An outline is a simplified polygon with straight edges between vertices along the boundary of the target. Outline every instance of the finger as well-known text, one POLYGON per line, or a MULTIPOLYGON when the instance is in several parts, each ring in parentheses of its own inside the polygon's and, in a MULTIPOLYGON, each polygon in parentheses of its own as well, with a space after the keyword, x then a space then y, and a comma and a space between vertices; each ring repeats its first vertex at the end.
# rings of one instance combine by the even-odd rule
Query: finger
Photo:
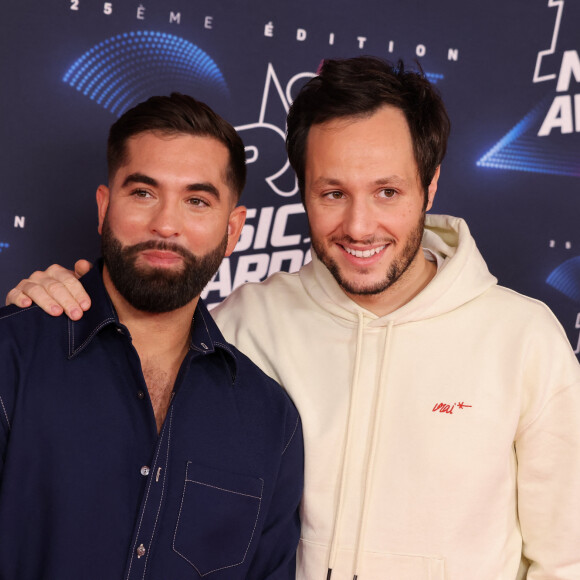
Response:
MULTIPOLYGON (((93 267, 91 263, 86 260, 78 260, 75 264, 75 268, 74 272, 59 267, 59 269, 54 271, 54 277, 64 285, 82 311, 88 310, 92 304, 90 298, 79 279, 79 278, 88 272, 93 267)), ((61 303, 62 306, 66 309, 65 305, 61 303)), ((52 296, 56 299, 58 297, 52 296)))
POLYGON ((81 319, 84 309, 90 308, 90 300, 74 273, 58 265, 52 265, 45 271, 34 272, 29 279, 22 281, 16 288, 31 299, 48 313, 55 316, 64 313, 73 320, 81 319))
POLYGON ((92 263, 87 260, 81 259, 75 262, 74 270, 76 277, 79 278, 89 272, 93 267, 92 263))
POLYGON ((75 275, 73 271, 69 270, 58 264, 53 264, 46 269, 47 270, 33 272, 29 278, 31 280, 42 285, 50 283, 52 279, 63 282, 70 278, 74 279, 75 275))
POLYGON ((8 292, 6 297, 5 304, 8 305, 13 304, 21 308, 25 308, 32 305, 32 300, 22 292, 20 290, 18 286, 8 292))
MULTIPOLYGON (((88 310, 91 305, 91 301, 82 284, 78 279, 76 272, 67 269, 57 264, 53 264, 43 272, 35 272, 29 279, 41 285, 56 303, 63 308, 65 313, 73 320, 77 320, 81 318, 84 311, 88 310)), ((85 260, 82 260, 85 264, 81 264, 81 273, 88 264, 89 269, 93 266, 85 260)), ((44 299, 42 292, 40 296, 44 299)))
POLYGON ((8 293, 6 300, 6 304, 15 304, 21 307, 29 306, 34 302, 46 312, 51 315, 56 316, 63 314, 63 309, 47 292, 43 287, 29 279, 24 279, 17 286, 8 293))

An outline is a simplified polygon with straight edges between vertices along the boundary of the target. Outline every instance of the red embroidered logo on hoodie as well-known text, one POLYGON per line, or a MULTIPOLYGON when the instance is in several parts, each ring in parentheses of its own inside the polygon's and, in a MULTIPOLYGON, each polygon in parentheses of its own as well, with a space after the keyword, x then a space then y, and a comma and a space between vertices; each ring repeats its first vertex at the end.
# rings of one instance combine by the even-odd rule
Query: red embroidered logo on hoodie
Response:
POLYGON ((434 412, 438 411, 441 413, 453 414, 453 409, 457 407, 458 409, 462 409, 473 406, 468 405, 463 402, 459 402, 451 405, 444 403, 439 403, 434 406, 432 410, 434 412))

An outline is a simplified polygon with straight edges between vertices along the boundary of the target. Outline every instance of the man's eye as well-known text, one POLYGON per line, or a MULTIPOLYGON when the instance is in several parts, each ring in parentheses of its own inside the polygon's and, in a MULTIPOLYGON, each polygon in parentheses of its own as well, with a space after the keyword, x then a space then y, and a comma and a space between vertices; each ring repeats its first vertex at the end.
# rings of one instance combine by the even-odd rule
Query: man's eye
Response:
POLYGON ((395 197, 397 193, 396 190, 388 188, 385 188, 381 190, 381 194, 382 196, 387 198, 391 198, 395 197))
POLYGON ((198 207, 203 207, 208 206, 208 203, 204 200, 200 198, 188 198, 187 203, 193 206, 198 207))
POLYGON ((151 197, 151 195, 148 191, 140 189, 139 189, 132 191, 132 195, 138 198, 146 198, 151 197))
POLYGON ((333 191, 326 194, 325 193, 325 197, 332 199, 340 199, 343 197, 343 193, 339 191, 333 191))

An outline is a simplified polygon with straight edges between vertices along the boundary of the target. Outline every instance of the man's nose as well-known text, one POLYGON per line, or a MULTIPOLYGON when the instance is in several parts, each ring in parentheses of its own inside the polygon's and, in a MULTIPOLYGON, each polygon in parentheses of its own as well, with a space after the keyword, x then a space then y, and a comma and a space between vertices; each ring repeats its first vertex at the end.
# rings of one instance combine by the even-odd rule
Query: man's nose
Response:
POLYGON ((182 223, 182 218, 178 209, 172 204, 166 201, 161 201, 154 210, 150 222, 150 228, 152 232, 162 237, 166 238, 179 235, 181 233, 182 223))
POLYGON ((349 203, 346 209, 343 224, 343 232, 354 240, 359 240, 361 241, 373 236, 375 232, 376 216, 376 209, 370 201, 366 198, 360 199, 352 198, 349 203))

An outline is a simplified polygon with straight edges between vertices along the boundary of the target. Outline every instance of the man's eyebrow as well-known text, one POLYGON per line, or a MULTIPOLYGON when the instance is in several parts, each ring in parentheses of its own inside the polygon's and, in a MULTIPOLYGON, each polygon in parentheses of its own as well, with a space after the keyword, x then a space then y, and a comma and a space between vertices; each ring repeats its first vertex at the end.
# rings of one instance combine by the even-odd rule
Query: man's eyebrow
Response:
POLYGON ((389 175, 391 176, 386 176, 382 178, 376 179, 375 184, 379 186, 382 185, 386 185, 403 186, 407 184, 407 180, 397 175, 389 175))
MULTIPOLYGON (((376 179, 373 183, 378 186, 385 185, 383 186, 392 185, 397 186, 401 186, 406 184, 406 180, 402 178, 397 175, 390 175, 392 176, 387 176, 376 179)), ((337 178, 321 176, 314 182, 313 186, 342 186, 343 182, 337 178)))
POLYGON ((340 180, 332 178, 322 176, 317 179, 316 180, 313 185, 339 185, 341 184, 340 180))
POLYGON ((133 173, 128 175, 123 182, 122 187, 126 187, 127 185, 140 183, 156 187, 159 183, 153 178, 141 173, 133 173))
POLYGON ((194 192, 200 192, 202 191, 210 194, 218 200, 220 199, 220 193, 218 189, 212 183, 208 182, 197 183, 191 184, 186 187, 187 191, 194 192))
MULTIPOLYGON (((136 172, 127 176, 123 182, 122 187, 125 187, 132 184, 142 184, 149 185, 153 187, 158 187, 159 185, 158 181, 151 177, 142 173, 136 172)), ((220 196, 219 190, 211 182, 200 182, 186 185, 186 190, 190 192, 206 192, 210 194, 214 197, 219 200, 220 196)))

